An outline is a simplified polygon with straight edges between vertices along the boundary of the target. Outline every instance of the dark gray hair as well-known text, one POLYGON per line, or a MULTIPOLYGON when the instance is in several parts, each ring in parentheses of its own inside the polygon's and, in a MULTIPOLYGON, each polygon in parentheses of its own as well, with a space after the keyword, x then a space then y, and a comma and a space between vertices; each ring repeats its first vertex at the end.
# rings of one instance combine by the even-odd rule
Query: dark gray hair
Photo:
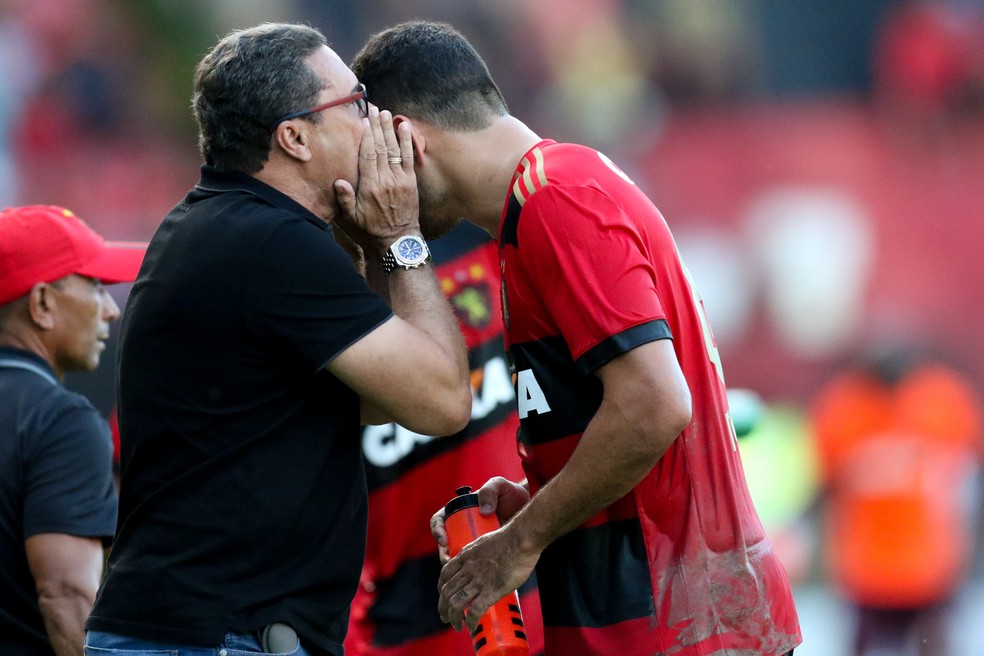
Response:
MULTIPOLYGON (((254 173, 262 168, 268 158, 271 141, 270 125, 281 116, 316 104, 324 85, 323 81, 305 62, 306 58, 328 42, 323 34, 314 28, 299 24, 265 23, 252 28, 233 31, 220 40, 198 65, 195 72, 192 105, 199 130, 199 148, 205 163, 219 170, 254 173)), ((313 114, 309 120, 318 121, 320 117, 313 114)))

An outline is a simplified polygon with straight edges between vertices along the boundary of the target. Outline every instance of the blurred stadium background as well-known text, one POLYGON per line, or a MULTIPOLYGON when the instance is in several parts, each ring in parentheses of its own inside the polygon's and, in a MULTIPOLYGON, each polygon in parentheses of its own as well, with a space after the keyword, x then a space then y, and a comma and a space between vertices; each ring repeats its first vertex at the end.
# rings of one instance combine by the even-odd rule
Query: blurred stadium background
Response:
MULTIPOLYGON (((776 489, 753 489, 777 534, 795 524, 797 537, 789 551, 806 642, 796 656, 837 656, 846 653, 852 620, 827 582, 805 412, 822 384, 864 355, 890 345, 930 354, 963 372, 978 390, 984 389, 984 294, 984 0, 279 0, 0 0, 0 204, 64 204, 114 239, 148 239, 167 210, 197 181, 199 160, 189 102, 193 65, 229 29, 275 20, 304 21, 321 29, 344 60, 350 59, 370 32, 413 17, 448 20, 464 32, 486 58, 513 111, 544 137, 584 142, 607 153, 651 196, 667 218, 704 297, 732 388, 754 391, 781 442, 806 445, 778 464, 802 473, 776 489)), ((981 549, 953 620, 959 653, 984 653, 984 559, 981 549)), ((109 414, 113 404, 112 349, 98 375, 68 380, 109 414)), ((972 506, 979 520, 981 497, 972 493, 972 506)))

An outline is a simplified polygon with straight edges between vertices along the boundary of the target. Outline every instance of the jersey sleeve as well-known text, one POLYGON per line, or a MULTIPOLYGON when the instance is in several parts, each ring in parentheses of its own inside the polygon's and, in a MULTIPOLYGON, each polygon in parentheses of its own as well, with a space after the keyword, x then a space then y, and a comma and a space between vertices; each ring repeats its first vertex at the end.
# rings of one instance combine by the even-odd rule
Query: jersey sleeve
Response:
POLYGON ((670 336, 664 326, 650 330, 643 327, 666 317, 655 284, 655 273, 645 250, 644 241, 619 205, 610 197, 594 188, 550 185, 540 190, 526 203, 518 229, 519 255, 523 268, 535 282, 543 306, 553 318, 579 367, 593 369, 605 363, 584 356, 607 340, 626 338, 615 350, 626 351, 646 341, 670 336))
POLYGON ((107 544, 114 534, 117 514, 117 497, 112 475, 112 442, 108 424, 91 405, 78 401, 57 412, 32 443, 25 462, 24 538, 43 533, 62 533, 76 536, 101 538, 107 544))
POLYGON ((255 292, 260 297, 254 307, 259 308, 255 328, 264 338, 289 350, 291 356, 302 358, 313 371, 319 369, 345 349, 388 319, 393 314, 380 296, 373 292, 358 272, 348 256, 334 240, 330 231, 318 230, 302 219, 286 223, 271 235, 261 253, 256 269, 255 292))

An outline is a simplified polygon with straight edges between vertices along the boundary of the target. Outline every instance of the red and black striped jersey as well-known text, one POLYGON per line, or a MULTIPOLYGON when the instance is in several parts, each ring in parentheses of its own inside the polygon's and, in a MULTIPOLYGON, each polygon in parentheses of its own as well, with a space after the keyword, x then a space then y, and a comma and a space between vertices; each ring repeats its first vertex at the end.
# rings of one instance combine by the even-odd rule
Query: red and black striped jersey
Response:
POLYGON ((663 653, 688 656, 730 653, 783 654, 802 641, 788 580, 764 533, 747 490, 728 409, 720 358, 699 296, 662 215, 641 190, 603 154, 589 148, 543 140, 522 157, 505 204, 499 238, 502 308, 506 329, 506 344, 514 373, 520 422, 519 448, 533 493, 562 469, 601 403, 603 389, 594 371, 619 355, 652 340, 671 339, 693 400, 693 419, 649 474, 629 494, 547 548, 536 567, 545 629, 546 653, 567 656, 617 653, 623 656, 663 653))
MULTIPOLYGON (((498 257, 495 243, 484 231, 464 223, 446 236, 430 243, 436 275, 459 320, 469 353, 473 394, 472 418, 468 426, 456 435, 438 438, 417 434, 397 425, 366 426, 361 436, 370 497, 366 560, 353 606, 345 646, 349 656, 474 656, 472 641, 467 631, 456 632, 439 619, 437 583, 441 567, 435 542, 428 527, 432 514, 455 496, 455 489, 466 484, 475 489, 497 474, 518 482, 524 476, 516 449, 517 420, 514 391, 504 352, 499 301, 498 257)), ((532 654, 542 653, 542 635, 535 584, 533 580, 520 590, 520 601, 532 654)))

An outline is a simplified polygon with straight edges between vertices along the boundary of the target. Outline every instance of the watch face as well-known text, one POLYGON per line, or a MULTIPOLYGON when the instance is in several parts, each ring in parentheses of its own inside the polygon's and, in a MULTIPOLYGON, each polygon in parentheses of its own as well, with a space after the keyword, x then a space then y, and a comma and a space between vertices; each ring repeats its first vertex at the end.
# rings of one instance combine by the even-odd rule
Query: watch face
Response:
POLYGON ((397 249, 403 259, 411 262, 415 262, 424 256, 424 248, 422 244, 415 239, 404 239, 397 245, 397 249))
POLYGON ((415 264, 423 261, 426 256, 424 249, 424 245, 421 240, 415 238, 407 237, 400 240, 396 245, 396 254, 398 259, 404 263, 409 264, 415 264))

